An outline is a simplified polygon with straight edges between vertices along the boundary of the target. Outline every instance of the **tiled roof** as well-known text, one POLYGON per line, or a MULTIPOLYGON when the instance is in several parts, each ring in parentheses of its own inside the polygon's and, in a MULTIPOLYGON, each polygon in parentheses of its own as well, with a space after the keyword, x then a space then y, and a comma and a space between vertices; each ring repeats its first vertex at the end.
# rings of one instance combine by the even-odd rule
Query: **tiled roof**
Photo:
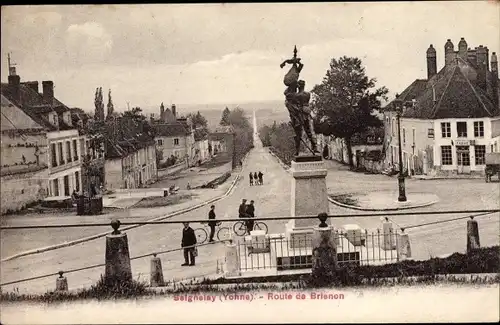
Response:
POLYGON ((129 118, 124 118, 123 116, 119 116, 114 120, 108 123, 107 126, 106 132, 110 132, 105 136, 106 140, 106 158, 119 158, 124 157, 131 153, 135 152, 140 149, 155 143, 152 134, 149 134, 147 130, 142 126, 135 123, 129 118), (115 127, 118 135, 115 139, 113 133, 113 128, 115 127))
POLYGON ((194 132, 194 140, 197 141, 203 140, 208 138, 208 133, 206 129, 195 129, 194 132))
MULTIPOLYGON (((424 80, 416 80, 406 89, 400 94, 400 99, 404 101, 409 101, 416 99, 415 105, 406 109, 402 116, 407 118, 426 119, 461 118, 476 118, 498 116, 500 113, 498 105, 494 105, 493 101, 488 94, 473 81, 468 79, 465 71, 475 69, 471 64, 464 60, 461 60, 444 67, 428 81, 424 80)), ((392 101, 387 107, 393 107, 392 101)))
POLYGON ((227 133, 231 134, 235 132, 233 127, 231 126, 217 126, 214 133, 227 133))
POLYGON ((181 136, 185 136, 189 135, 189 131, 187 130, 186 126, 181 123, 166 123, 164 124, 158 124, 154 125, 155 132, 156 136, 170 137, 181 136))
MULTIPOLYGON (((53 107, 43 102, 43 96, 28 86, 22 83, 20 85, 20 102, 14 99, 12 88, 6 83, 1 83, 1 93, 10 101, 19 108, 38 124, 49 131, 54 131, 58 129, 48 121, 44 115, 50 112, 55 111, 61 117, 62 113, 68 110, 68 108, 54 97, 53 107)), ((73 127, 68 125, 60 117, 59 122, 59 129, 64 130, 73 129, 73 127)))

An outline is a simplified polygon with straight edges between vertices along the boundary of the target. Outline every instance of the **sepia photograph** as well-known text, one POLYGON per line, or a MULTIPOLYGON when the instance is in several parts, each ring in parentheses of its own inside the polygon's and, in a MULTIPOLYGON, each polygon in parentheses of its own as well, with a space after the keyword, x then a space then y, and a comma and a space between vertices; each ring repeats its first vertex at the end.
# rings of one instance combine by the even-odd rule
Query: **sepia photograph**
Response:
POLYGON ((311 2, 48 5, 1 5, 0 324, 118 324, 359 323, 500 322, 500 81, 498 71, 500 44, 500 1, 311 2))

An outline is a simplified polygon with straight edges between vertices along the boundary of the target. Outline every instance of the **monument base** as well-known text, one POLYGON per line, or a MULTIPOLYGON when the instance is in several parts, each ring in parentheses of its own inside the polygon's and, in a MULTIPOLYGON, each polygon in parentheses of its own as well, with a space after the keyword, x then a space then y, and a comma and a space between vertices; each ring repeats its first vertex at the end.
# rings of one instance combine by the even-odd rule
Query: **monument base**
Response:
MULTIPOLYGON (((324 162, 321 156, 311 155, 295 156, 291 164, 290 171, 293 177, 291 189, 291 217, 317 215, 324 212, 329 213, 329 206, 327 193, 326 180, 327 170, 324 162)), ((304 247, 312 247, 312 241, 314 230, 320 222, 317 218, 311 219, 292 219, 287 223, 285 233, 291 248, 304 247)))

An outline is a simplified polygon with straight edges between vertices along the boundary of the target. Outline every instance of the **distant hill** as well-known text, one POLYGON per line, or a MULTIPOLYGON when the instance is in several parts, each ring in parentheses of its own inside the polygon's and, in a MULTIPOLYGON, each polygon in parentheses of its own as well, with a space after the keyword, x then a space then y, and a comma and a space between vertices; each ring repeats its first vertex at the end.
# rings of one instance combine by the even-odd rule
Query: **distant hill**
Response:
MULTIPOLYGON (((185 115, 199 111, 207 119, 209 128, 213 130, 217 127, 221 119, 222 111, 227 107, 231 109, 238 107, 244 110, 248 119, 252 121, 253 111, 255 108, 258 127, 259 127, 265 124, 272 124, 275 119, 278 123, 282 121, 288 121, 288 114, 283 101, 279 100, 274 101, 270 101, 248 102, 244 103, 212 104, 186 105, 176 104, 176 109, 179 116, 185 115)), ((157 118, 159 114, 159 107, 142 108, 145 116, 149 116, 152 112, 157 118)))

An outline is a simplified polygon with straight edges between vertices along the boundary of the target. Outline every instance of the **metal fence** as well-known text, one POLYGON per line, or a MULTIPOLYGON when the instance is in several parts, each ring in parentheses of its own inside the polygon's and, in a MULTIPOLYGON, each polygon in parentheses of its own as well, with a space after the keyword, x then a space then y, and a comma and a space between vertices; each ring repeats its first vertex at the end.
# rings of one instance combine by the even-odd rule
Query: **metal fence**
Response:
MULTIPOLYGON (((269 269, 279 271, 312 268, 313 246, 313 232, 297 235, 282 236, 248 236, 236 244, 241 271, 269 269)), ((406 257, 406 251, 405 240, 401 238, 404 234, 392 229, 385 233, 379 230, 372 232, 362 229, 345 231, 339 230, 333 232, 333 238, 336 248, 337 260, 339 264, 349 263, 359 265, 378 265, 397 262, 406 257)))

